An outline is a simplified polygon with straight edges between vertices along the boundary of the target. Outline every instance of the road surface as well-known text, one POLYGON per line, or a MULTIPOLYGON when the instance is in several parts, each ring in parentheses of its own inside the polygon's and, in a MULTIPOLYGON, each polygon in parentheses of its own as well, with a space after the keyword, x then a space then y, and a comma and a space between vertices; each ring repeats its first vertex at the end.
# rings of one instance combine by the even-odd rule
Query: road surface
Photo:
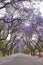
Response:
POLYGON ((39 62, 34 60, 35 59, 32 59, 27 55, 19 53, 20 54, 16 54, 18 55, 14 58, 13 56, 13 59, 10 61, 6 63, 0 64, 1 65, 43 65, 43 64, 39 62))

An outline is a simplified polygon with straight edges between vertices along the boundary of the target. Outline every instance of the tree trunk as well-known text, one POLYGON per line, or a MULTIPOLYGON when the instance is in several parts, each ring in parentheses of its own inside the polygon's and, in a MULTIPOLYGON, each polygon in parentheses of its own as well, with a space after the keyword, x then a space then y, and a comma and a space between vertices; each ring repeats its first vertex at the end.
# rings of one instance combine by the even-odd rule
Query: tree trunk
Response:
POLYGON ((31 50, 31 57, 33 55, 31 50))
POLYGON ((35 56, 35 50, 33 50, 33 56, 35 56))
POLYGON ((6 49, 2 48, 3 56, 5 56, 5 50, 6 49))
POLYGON ((41 57, 41 50, 39 50, 39 57, 41 57))
POLYGON ((33 50, 31 50, 31 56, 35 56, 35 49, 33 50))

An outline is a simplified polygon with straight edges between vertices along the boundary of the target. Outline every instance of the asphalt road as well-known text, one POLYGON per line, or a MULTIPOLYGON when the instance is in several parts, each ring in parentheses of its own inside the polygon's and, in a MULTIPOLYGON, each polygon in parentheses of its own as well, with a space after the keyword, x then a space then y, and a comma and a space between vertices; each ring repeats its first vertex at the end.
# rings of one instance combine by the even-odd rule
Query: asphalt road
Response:
POLYGON ((6 63, 0 65, 43 65, 43 64, 40 63, 34 60, 33 58, 33 61, 30 57, 23 54, 18 54, 17 56, 10 61, 6 63))

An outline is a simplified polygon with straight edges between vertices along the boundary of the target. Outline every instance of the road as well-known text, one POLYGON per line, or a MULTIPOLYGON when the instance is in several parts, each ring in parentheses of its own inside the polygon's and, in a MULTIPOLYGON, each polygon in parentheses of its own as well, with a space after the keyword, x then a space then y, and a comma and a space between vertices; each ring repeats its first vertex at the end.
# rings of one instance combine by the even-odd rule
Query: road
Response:
POLYGON ((6 63, 2 64, 0 64, 1 65, 43 65, 43 64, 39 62, 34 60, 33 58, 33 61, 30 57, 30 56, 23 54, 19 53, 17 56, 10 61, 6 63))

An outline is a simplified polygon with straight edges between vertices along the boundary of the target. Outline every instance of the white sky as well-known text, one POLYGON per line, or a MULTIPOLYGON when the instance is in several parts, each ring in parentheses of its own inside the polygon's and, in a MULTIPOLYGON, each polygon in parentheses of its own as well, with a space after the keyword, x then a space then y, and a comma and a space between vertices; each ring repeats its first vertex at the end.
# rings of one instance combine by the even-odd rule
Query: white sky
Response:
MULTIPOLYGON (((41 1, 33 1, 32 4, 35 9, 38 9, 36 10, 35 10, 38 14, 38 10, 39 8, 39 13, 40 11, 42 18, 43 16, 43 1, 39 2, 41 1), (33 3, 34 3, 34 4, 33 5, 33 3)), ((23 3, 24 7, 29 8, 31 8, 29 1, 24 1, 23 3)))
POLYGON ((6 9, 4 8, 2 9, 0 9, 0 17, 4 17, 6 13, 6 9))
POLYGON ((26 21, 28 22, 24 22, 24 24, 26 27, 30 26, 30 22, 26 21))
POLYGON ((40 3, 40 9, 41 15, 43 18, 43 2, 40 3))
POLYGON ((10 2, 10 0, 5 0, 5 2, 10 2))
MULTIPOLYGON (((33 4, 33 6, 35 9, 39 9, 40 13, 41 11, 41 16, 43 16, 43 1, 40 2, 38 1, 34 2, 32 2, 36 4, 33 4)), ((23 1, 23 3, 24 7, 29 8, 31 8, 29 1, 23 1)), ((0 17, 4 16, 5 12, 6 14, 6 9, 4 8, 2 9, 0 9, 0 17)), ((5 0, 8 1, 10 2, 10 0, 5 0)), ((17 15, 19 14, 15 15, 16 18, 17 15)))
POLYGON ((29 8, 31 7, 29 1, 23 1, 23 3, 24 7, 29 8))
POLYGON ((7 40, 10 40, 11 34, 9 34, 7 38, 7 40))
POLYGON ((42 17, 43 17, 43 1, 39 2, 41 1, 37 1, 35 2, 34 2, 33 6, 36 10, 36 12, 40 12, 42 17))
POLYGON ((37 34, 33 34, 32 39, 33 41, 37 41, 38 37, 37 34))

